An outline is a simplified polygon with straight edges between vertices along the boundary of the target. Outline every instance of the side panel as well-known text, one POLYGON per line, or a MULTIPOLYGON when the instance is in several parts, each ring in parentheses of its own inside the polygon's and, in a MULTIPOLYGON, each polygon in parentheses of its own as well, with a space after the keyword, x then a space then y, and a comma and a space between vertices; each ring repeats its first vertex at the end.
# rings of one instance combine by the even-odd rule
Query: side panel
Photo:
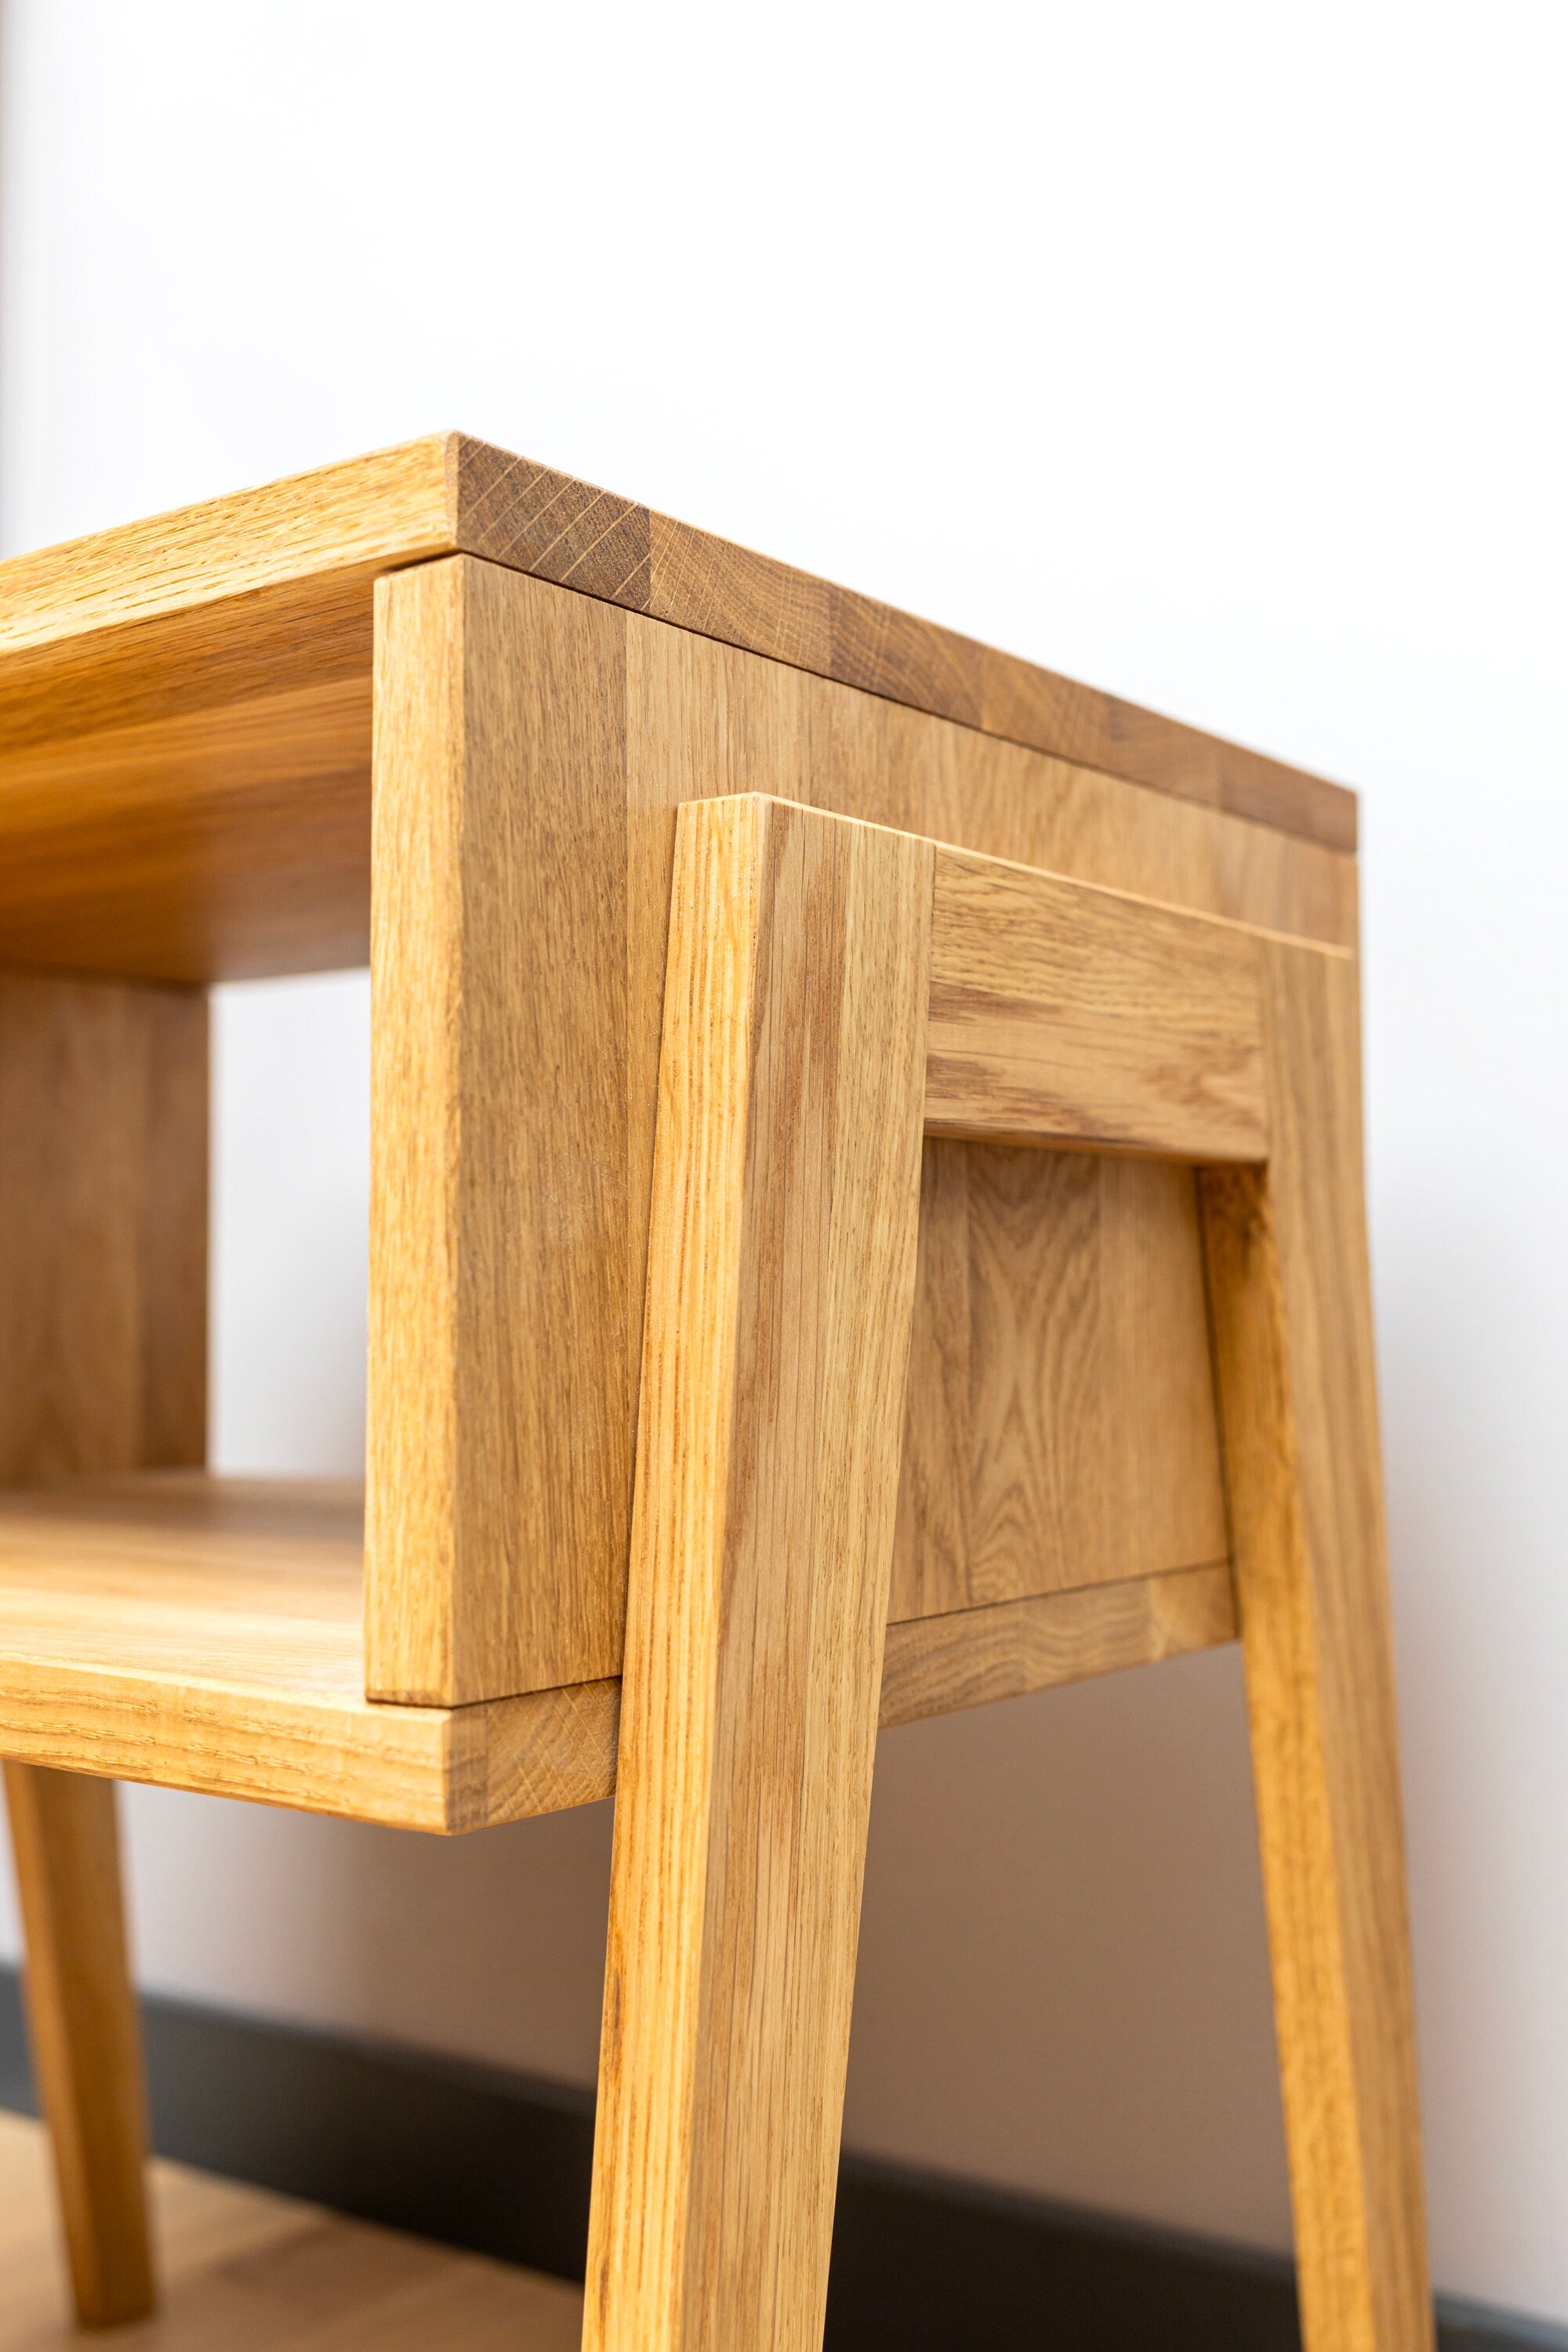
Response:
MULTIPOLYGON (((1355 936, 1354 860, 1262 826, 1093 772, 473 558, 453 558, 397 572, 379 586, 374 979, 375 997, 369 1686, 374 1695, 439 1703, 500 1696, 618 1672, 675 808, 689 800, 760 790, 1140 894, 1344 945, 1355 936)), ((1180 1171, 1090 1163, 1065 1176, 1047 1156, 952 1142, 929 1145, 916 1361, 955 1346, 982 1382, 957 1429, 924 1374, 913 1383, 893 1611, 910 1615, 1216 1559, 1226 1549, 1191 1180, 1180 1171), (1085 1369, 1061 1364, 1052 1299, 1084 1292, 1085 1369), (1040 1519, 1036 1466, 1083 1464, 1095 1492, 1076 1485, 1040 1519), (997 1287, 1026 1255, 1036 1286, 1022 1303, 997 1287), (985 1530, 973 1559, 952 1531, 985 1530), (1136 1438, 1139 1486, 1123 1475, 1136 1438)))
MULTIPOLYGON (((1228 1552, 1192 1174, 1170 1165, 928 1139, 925 1149, 916 1314, 890 1610, 895 1621, 1223 1559, 1228 1552)), ((628 623, 630 1296, 641 1296, 659 1024, 647 987, 662 959, 677 803, 759 789, 1095 882, 1255 923, 1341 939, 1354 936, 1354 862, 1313 845, 1094 773, 651 621, 628 623)))
POLYGON ((395 574, 378 584, 373 860, 373 1124, 366 1601, 367 1690, 375 1697, 453 1705, 603 1675, 619 1670, 635 1409, 627 1337, 635 1312, 626 1284, 624 617, 614 609, 460 556, 395 574))

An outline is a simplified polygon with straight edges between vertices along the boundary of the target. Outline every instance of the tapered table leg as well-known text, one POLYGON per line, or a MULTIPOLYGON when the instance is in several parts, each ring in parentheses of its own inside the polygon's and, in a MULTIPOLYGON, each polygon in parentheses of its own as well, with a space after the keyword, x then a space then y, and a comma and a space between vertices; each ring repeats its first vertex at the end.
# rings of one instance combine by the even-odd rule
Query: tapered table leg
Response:
POLYGON ((145 2197, 145 2121, 139 2022, 129 1968, 121 1879, 114 1782, 10 1761, 4 1773, 26 1939, 26 1992, 35 2069, 53 2145, 77 2313, 85 2326, 109 2326, 141 2317, 155 2300, 145 2197))
POLYGON ((899 1468, 918 1214, 931 868, 930 845, 775 803, 689 806, 680 818, 663 1043, 585 2342, 602 2352, 812 2352, 821 2340, 899 1468))
POLYGON ((1270 1133, 1268 1168, 1205 1174, 1202 1190, 1295 2218, 1303 2331, 1309 2352, 1427 2352, 1433 2326, 1426 2250, 1415 2053, 1361 1148, 1359 1022, 1355 964, 1342 955, 1263 940, 1259 946, 1270 1133))

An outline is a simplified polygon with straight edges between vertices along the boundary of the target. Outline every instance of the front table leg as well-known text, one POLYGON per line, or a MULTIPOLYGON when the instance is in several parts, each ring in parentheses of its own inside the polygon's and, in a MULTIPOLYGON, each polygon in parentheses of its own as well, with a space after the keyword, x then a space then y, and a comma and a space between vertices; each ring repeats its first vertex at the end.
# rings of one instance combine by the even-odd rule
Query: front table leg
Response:
POLYGON ((53 2147, 77 2314, 83 2326, 112 2326, 144 2316, 155 2302, 145 2198, 145 2121, 139 2022, 129 1969, 121 1891, 114 1782, 79 1774, 7 1761, 5 1779, 26 1941, 25 1983, 34 2063, 53 2147))
POLYGON ((737 802, 689 805, 679 819, 661 1066, 585 2338, 597 2352, 815 2352, 822 2334, 900 1458, 918 1216, 932 865, 930 845, 774 804, 737 802))

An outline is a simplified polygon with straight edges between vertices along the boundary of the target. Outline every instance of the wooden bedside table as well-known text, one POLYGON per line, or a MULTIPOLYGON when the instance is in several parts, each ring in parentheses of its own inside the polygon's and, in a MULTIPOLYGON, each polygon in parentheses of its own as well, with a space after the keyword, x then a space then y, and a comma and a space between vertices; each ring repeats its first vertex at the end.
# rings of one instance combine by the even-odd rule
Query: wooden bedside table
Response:
POLYGON ((30 2006, 82 2317, 110 2322, 148 2307, 139 2066, 118 1894, 113 1776, 447 1832, 604 1797, 620 1774, 586 2341, 609 2352, 803 2352, 820 2339, 875 1727, 1234 1638, 1244 1640, 1306 2331, 1312 2352, 1413 2352, 1431 2343, 1362 1181, 1352 796, 454 435, 0 565, 0 1727, 28 1939, 30 2006), (373 981, 371 1323, 366 1495, 327 1483, 205 1475, 206 984, 370 961, 373 981))

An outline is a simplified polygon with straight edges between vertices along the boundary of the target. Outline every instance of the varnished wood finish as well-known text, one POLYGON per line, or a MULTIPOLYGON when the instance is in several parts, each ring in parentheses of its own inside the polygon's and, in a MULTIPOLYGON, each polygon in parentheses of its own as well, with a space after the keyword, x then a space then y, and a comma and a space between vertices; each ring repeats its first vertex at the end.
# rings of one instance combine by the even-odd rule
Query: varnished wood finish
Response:
POLYGON ((1352 946, 1356 938, 1355 860, 1347 854, 1129 782, 637 615, 626 616, 628 753, 633 863, 654 886, 659 948, 668 896, 672 819, 659 814, 689 799, 760 790, 837 813, 921 834, 942 843, 1268 929, 1352 946))
POLYGON ((915 1255, 931 855, 928 845, 756 800, 685 811, 678 848, 660 1086, 585 2341, 596 2352, 805 2352, 820 2342, 887 1602, 915 1255))
POLYGON ((1265 940, 1258 949, 1274 1145, 1268 1174, 1215 1171, 1202 1179, 1215 1331, 1291 2172, 1304 2335, 1310 2352, 1428 2352, 1432 2338, 1374 1371, 1363 1191, 1357 978, 1349 959, 1265 940))
MULTIPOLYGON (((928 1142, 920 1286, 894 1588, 895 1617, 1191 1562, 1226 1549, 1191 1180, 1178 1170, 1053 1163, 1033 1153, 928 1142)), ((691 635, 635 620, 627 635, 629 1298, 639 1297, 658 1063, 658 1005, 677 803, 768 786, 794 799, 1115 888, 1263 927, 1348 943, 1355 940, 1354 862, 1307 843, 1063 764, 691 635)))
POLYGON ((1267 1135, 1253 946, 1248 933, 1196 916, 943 848, 936 853, 925 1109, 927 1132, 1126 1150, 1207 1163, 1261 1160, 1267 1135))
MULTIPOLYGON (((0 1751, 63 1771, 102 1774, 448 1834, 606 1798, 615 1788, 620 1687, 617 1676, 455 1710, 377 1704, 362 1696, 361 1490, 353 1481, 218 1478, 162 1473, 0 1495, 0 1751)), ((889 1625, 882 1722, 910 1721, 917 1694, 932 1713, 1197 1645, 1234 1638, 1234 1625, 1217 1603, 1177 1611, 1181 1575, 1117 1582, 1103 1611, 1076 1590, 1046 1594, 1018 1613, 952 1601, 947 1613, 889 1625)))
POLYGON ((1182 1654, 1228 1642, 1236 1637, 1235 1602, 1229 1566, 1224 1561, 1124 1581, 994 1604, 889 1626, 884 1663, 880 1717, 884 1728, 1182 1654))
MULTIPOLYGON (((488 566, 460 561, 421 567, 384 583, 373 1223, 371 1690, 423 1703, 462 1702, 616 1672, 627 1534, 629 1449, 674 807, 680 799, 755 780, 759 765, 851 814, 929 830, 948 809, 954 760, 1011 753, 1003 746, 488 566), (467 1468, 450 1476, 464 1378, 467 1468), (507 987, 521 978, 515 1022, 501 1019, 507 987), (374 1496, 396 1497, 384 1527, 374 1496)), ((1016 851, 1073 847, 1097 872, 1174 890, 1194 877, 1179 837, 1163 857, 1124 812, 1086 858, 1075 823, 1055 835, 1042 808, 1004 774, 973 797, 986 832, 1016 851)), ((1048 1455, 1060 1414, 1083 1415, 1034 1358, 1013 1354, 992 1371, 1048 1455)), ((1190 1454, 1191 1418, 1142 1417, 1152 1487, 1188 1486, 1213 1464, 1212 1444, 1190 1454)), ((1237 892, 1212 875, 1208 897, 1275 917, 1312 913, 1268 863, 1237 892)), ((1163 1218, 1139 1244, 1170 1261, 1152 1287, 1190 1292, 1194 1242, 1163 1218)), ((995 1234, 949 1236, 983 1289, 995 1234)), ((1072 1210, 1060 1228, 1031 1227, 1046 1264, 1072 1246, 1072 1210)), ((963 861, 951 861, 950 926, 961 950, 963 861)), ((1192 1550, 1112 1563, 1109 1572, 1189 1564, 1192 1550)), ((1100 1434, 1109 1459, 1121 1398, 1105 1393, 1100 1434)), ((1229 957, 1235 935, 1209 928, 1200 937, 1229 957)), ((910 1482, 937 1476, 911 1455, 910 1482)))
POLYGON ((532 463, 462 438, 457 455, 460 543, 479 552, 788 666, 1342 849, 1355 848, 1354 798, 1342 788, 1135 707, 532 463))
POLYGON ((1354 798, 1335 787, 1047 673, 464 436, 447 434, 0 564, 0 961, 186 981, 362 961, 366 950, 373 579, 380 573, 447 553, 469 552, 801 671, 1335 851, 1354 849, 1354 798))
MULTIPOLYGON (((205 1447, 207 1024, 205 1002, 189 992, 0 974, 0 1488, 28 1478, 202 1461, 205 1447)), ((125 1949, 111 1785, 12 1761, 5 1776, 25 1929, 30 2016, 39 2082, 53 2131, 78 2313, 89 2325, 136 2317, 152 2306, 153 2284, 142 2177, 141 2076, 137 2023, 125 1949)))
POLYGON ((627 978, 616 877, 624 863, 623 627, 608 608, 549 592, 512 572, 460 559, 397 575, 380 589, 374 917, 366 1685, 372 1696, 425 1704, 461 1704, 618 1671, 634 1402, 630 1365, 624 1037, 627 978))
POLYGON ((72 1770, 113 1775, 447 1833, 604 1797, 612 1788, 617 1685, 591 1683, 458 1710, 372 1705, 363 1696, 360 1488, 352 1482, 233 1480, 172 1475, 22 1490, 0 1496, 0 1752, 72 1770))
POLYGON ((454 547, 451 437, 429 439, 0 564, 0 961, 188 982, 363 963, 368 952, 373 584, 379 572, 454 547))
POLYGON ((1132 1158, 1025 1150, 927 1139, 924 1155, 918 1280, 890 1610, 896 1622, 1181 1568, 1228 1556, 1193 1173, 1185 1168, 1132 1158))
MULTIPOLYGON (((68 687, 81 732, 98 729, 109 716, 203 703, 210 708, 268 685, 323 632, 322 623, 385 570, 454 550, 457 436, 436 436, 9 559, 0 568, 0 647, 10 741, 59 739, 73 731, 57 698, 68 687), (205 691, 195 670, 207 667, 205 691)), ((370 614, 363 605, 354 652, 368 660, 370 614)))
MULTIPOLYGON (((1325 924, 1335 938, 1354 918, 1333 853, 1101 778, 1062 772, 1013 747, 489 565, 458 561, 403 572, 382 587, 384 720, 378 856, 371 1456, 373 1487, 400 1499, 384 1538, 374 1510, 373 1564, 371 1689, 391 1697, 467 1700, 616 1672, 628 1534, 629 1466, 675 807, 682 801, 770 783, 839 814, 934 835, 967 819, 981 847, 1270 926, 1325 924), (500 1614, 472 1619, 466 1662, 447 1649, 459 1575, 489 1591, 500 1614), (474 1381, 468 1471, 447 1481, 460 1377, 474 1381), (457 647, 483 614, 482 657, 457 647), (515 1024, 499 1018, 512 983, 520 984, 515 1024)), ((997 1364, 994 1378, 1050 1455, 1062 1413, 1072 1414, 1078 1458, 1091 1460, 1095 1432, 1027 1351, 997 1364)), ((1146 1472, 1152 1490, 1188 1486, 1213 1464, 1212 1444, 1187 1463, 1190 1419, 1154 1415, 1140 1422, 1158 1453, 1146 1472)), ((1193 1237, 1160 1217, 1139 1247, 1170 1259, 1146 1287, 1191 1291, 1193 1237)), ((1067 1201, 1030 1226, 1046 1262, 1070 1252, 1078 1224, 1067 1201)), ((951 1246, 969 1258, 976 1296, 991 1281, 995 1232, 977 1229, 951 1246)), ((1111 1420, 1100 1418, 1104 1458, 1121 1450, 1111 1420)), ((1188 1565, 1184 1549, 1135 1565, 1188 1565)))
POLYGON ((207 1015, 204 998, 188 992, 0 975, 0 1484, 83 1472, 201 1462, 205 1444, 207 1015))
MULTIPOLYGON (((68 672, 38 699, 12 671, 36 654, 0 654, 0 690, 9 677, 16 698, 0 708, 0 962, 186 982, 358 964, 369 955, 373 715, 372 584, 356 572, 346 587, 333 572, 325 605, 285 583, 37 653, 68 672), (185 650, 163 643, 169 630, 197 633, 185 650), (277 617, 273 604, 302 594, 300 611, 277 617), (121 653, 101 673, 94 667, 111 645, 121 653)), ((540 584, 542 595, 595 612, 625 647, 631 807, 767 784, 767 788, 977 849, 1293 931, 1346 940, 1354 936, 1354 859, 1338 849, 940 719, 652 619, 540 584)))
MULTIPOLYGON (((160 2321, 126 2339, 142 2352, 576 2352, 581 2330, 581 2290, 561 2281, 347 2219, 252 2187, 160 2162, 152 2167, 165 2306, 160 2321)), ((37 2124, 0 2113, 0 2352, 80 2352, 84 2338, 64 2316, 45 2137, 37 2124)))
POLYGON ((5 1791, 26 1943, 25 1989, 35 2072, 50 2133, 77 2313, 85 2326, 110 2326, 142 2317, 153 2307, 155 2287, 142 2183, 146 2127, 138 2023, 129 1974, 113 1784, 9 1760, 5 1767, 5 1791))
MULTIPOLYGON (((589 2337, 605 2352, 806 2351, 818 2330, 873 1732, 886 1723, 1202 1645, 1233 1631, 1194 1216, 1202 1200, 1310 2352, 1426 2352, 1430 2343, 1359 1148, 1353 803, 1344 794, 454 436, 0 568, 0 1482, 201 1456, 205 1016, 184 982, 372 959, 375 997, 369 1577, 347 1498, 239 1496, 199 1481, 0 1497, 0 1713, 47 1960, 114 1880, 105 1790, 57 1777, 68 1766, 448 1831, 605 1794, 614 1779, 626 1561, 634 1567, 589 2337)), ((57 2074, 67 2137, 121 2151, 76 2200, 80 2275, 108 2277, 138 2227, 124 2117, 94 2087, 134 2079, 124 1960, 87 1929, 99 1989, 57 2074)))

